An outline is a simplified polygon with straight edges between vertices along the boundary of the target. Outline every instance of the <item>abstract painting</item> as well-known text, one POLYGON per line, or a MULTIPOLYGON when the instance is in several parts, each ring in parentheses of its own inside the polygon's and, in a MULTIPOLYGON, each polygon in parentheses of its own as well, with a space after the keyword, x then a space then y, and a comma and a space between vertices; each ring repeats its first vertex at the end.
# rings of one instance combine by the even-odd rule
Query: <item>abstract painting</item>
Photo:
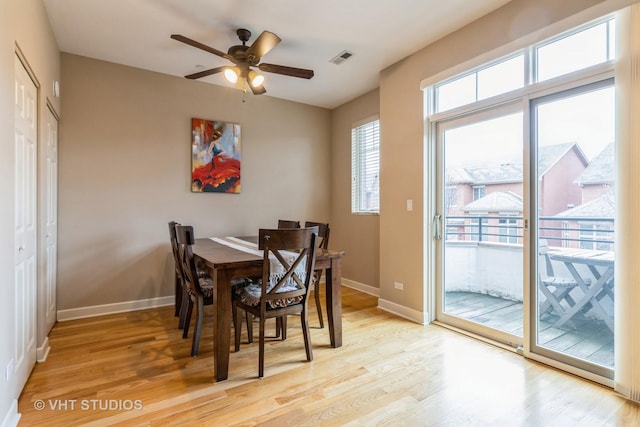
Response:
POLYGON ((191 140, 192 148, 192 161, 191 184, 192 192, 208 192, 241 193, 241 133, 239 124, 220 121, 192 118, 191 140))

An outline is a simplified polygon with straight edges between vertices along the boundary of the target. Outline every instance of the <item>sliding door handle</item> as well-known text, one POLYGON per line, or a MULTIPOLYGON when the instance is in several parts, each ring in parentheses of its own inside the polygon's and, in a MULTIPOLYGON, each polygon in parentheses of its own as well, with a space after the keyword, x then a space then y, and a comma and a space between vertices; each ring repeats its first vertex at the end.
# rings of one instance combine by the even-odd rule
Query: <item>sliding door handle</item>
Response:
POLYGON ((434 235, 435 239, 440 240, 442 240, 442 236, 441 223, 442 218, 441 215, 435 215, 433 219, 433 225, 434 235))

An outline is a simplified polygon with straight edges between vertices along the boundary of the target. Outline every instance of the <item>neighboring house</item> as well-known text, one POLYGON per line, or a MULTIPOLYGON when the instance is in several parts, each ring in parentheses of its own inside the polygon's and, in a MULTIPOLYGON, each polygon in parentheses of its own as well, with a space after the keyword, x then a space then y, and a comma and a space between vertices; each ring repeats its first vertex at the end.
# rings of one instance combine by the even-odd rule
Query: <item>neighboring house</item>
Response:
POLYGON ((555 215, 554 217, 562 219, 561 226, 563 230, 563 247, 590 249, 605 250, 609 251, 613 250, 614 232, 614 225, 615 203, 613 191, 609 191, 596 198, 585 203, 555 215))
POLYGON ((615 181, 615 147, 614 143, 609 143, 602 151, 576 179, 574 182, 581 187, 582 198, 581 203, 585 203, 595 199, 606 193, 611 192, 615 181))
POLYGON ((589 163, 587 158, 577 143, 566 143, 550 146, 540 147, 538 157, 538 200, 539 215, 543 217, 551 216, 581 203, 581 191, 579 187, 574 181, 585 169, 589 163))
POLYGON ((615 147, 612 142, 600 153, 574 182, 582 188, 582 204, 559 213, 553 217, 562 218, 563 238, 563 246, 577 248, 613 251, 614 231, 615 203, 614 185, 615 181, 615 172, 613 166, 615 162, 615 147))
MULTIPOLYGON (((539 203, 540 216, 550 216, 582 203, 581 187, 575 181, 588 166, 588 161, 583 152, 575 142, 540 147, 538 155, 539 203)), ((522 195, 523 169, 523 164, 506 163, 487 167, 460 167, 451 169, 447 178, 447 206, 449 215, 464 215, 461 207, 492 193, 497 191, 506 192, 511 192, 522 195)))
MULTIPOLYGON (((494 238, 482 240, 501 241, 512 243, 523 243, 515 235, 522 226, 521 220, 506 217, 522 217, 523 164, 506 163, 498 165, 483 167, 461 167, 448 169, 446 206, 448 219, 448 238, 452 238, 454 229, 459 230, 468 222, 464 216, 501 216, 506 218, 495 219, 485 218, 482 223, 478 223, 478 218, 474 219, 472 230, 457 236, 465 236, 465 240, 477 238, 481 228, 485 223, 490 226, 489 234, 494 234, 494 238), (508 236, 499 236, 499 230, 507 232, 508 236)), ((588 166, 588 160, 577 144, 573 142, 540 147, 538 154, 538 166, 539 216, 549 217, 581 203, 583 199, 580 185, 576 182, 588 166)), ((547 236, 552 237, 556 234, 560 238, 560 231, 549 231, 547 236)))
POLYGON ((467 231, 470 225, 471 234, 469 239, 480 241, 487 241, 507 243, 522 243, 521 233, 522 225, 523 197, 520 195, 510 191, 497 191, 489 194, 462 207, 462 210, 469 216, 465 221, 467 231))

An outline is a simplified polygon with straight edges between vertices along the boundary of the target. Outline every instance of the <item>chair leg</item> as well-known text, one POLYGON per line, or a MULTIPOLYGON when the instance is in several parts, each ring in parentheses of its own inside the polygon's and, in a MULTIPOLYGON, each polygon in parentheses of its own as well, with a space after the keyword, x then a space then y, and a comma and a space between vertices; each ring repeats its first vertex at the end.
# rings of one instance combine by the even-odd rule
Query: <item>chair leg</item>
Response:
POLYGON ((198 355, 199 344, 202 328, 203 321, 204 303, 203 297, 199 295, 197 300, 196 309, 196 324, 193 338, 191 355, 194 357, 198 355))
POLYGON ((317 270, 316 280, 314 286, 314 295, 316 306, 320 328, 324 328, 323 316, 320 298, 320 279, 322 274, 322 270, 317 270))
POLYGON ((188 300, 187 305, 187 309, 186 309, 184 325, 183 332, 183 338, 187 338, 188 336, 188 332, 192 315, 193 307, 194 303, 190 296, 188 300))
POLYGON ((275 338, 281 337, 280 336, 282 329, 282 319, 279 317, 275 319, 276 323, 275 328, 275 338))
POLYGON ((282 339, 283 341, 286 340, 287 335, 287 317, 286 315, 281 317, 281 329, 282 339))
POLYGON ((301 314, 301 325, 303 333, 307 361, 312 361, 313 359, 312 348, 310 338, 310 333, 308 319, 308 315, 306 309, 304 309, 301 314))
POLYGON ((238 309, 237 305, 234 300, 232 307, 232 310, 236 327, 234 330, 234 352, 238 352, 240 348, 241 329, 242 317, 240 312, 238 309))
POLYGON ((245 316, 247 325, 248 343, 253 343, 253 316, 247 311, 245 311, 245 316))
POLYGON ((187 289, 182 289, 181 294, 181 304, 179 322, 179 329, 184 329, 188 306, 190 302, 190 297, 186 290, 187 289))
POLYGON ((182 286, 181 281, 177 274, 175 276, 175 311, 174 315, 177 317, 180 316, 180 312, 182 307, 182 301, 183 297, 182 286))
POLYGON ((259 339, 259 378, 263 378, 264 374, 264 355, 265 333, 265 317, 260 316, 259 339))

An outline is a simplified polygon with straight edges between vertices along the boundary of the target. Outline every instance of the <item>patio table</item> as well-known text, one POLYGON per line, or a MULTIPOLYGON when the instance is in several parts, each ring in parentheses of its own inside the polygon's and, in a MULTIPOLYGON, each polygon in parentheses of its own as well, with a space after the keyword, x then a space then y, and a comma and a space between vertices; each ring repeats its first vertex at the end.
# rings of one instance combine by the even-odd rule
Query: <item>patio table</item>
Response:
POLYGON ((609 296, 613 301, 614 269, 614 252, 608 251, 600 251, 585 249, 555 248, 549 248, 549 258, 563 263, 577 283, 582 295, 576 302, 576 304, 565 312, 553 326, 560 327, 582 310, 593 309, 605 323, 612 332, 614 326, 613 317, 605 311, 600 302, 605 296, 609 296), (578 265, 585 265, 596 281, 589 284, 586 279, 578 270, 578 265))

